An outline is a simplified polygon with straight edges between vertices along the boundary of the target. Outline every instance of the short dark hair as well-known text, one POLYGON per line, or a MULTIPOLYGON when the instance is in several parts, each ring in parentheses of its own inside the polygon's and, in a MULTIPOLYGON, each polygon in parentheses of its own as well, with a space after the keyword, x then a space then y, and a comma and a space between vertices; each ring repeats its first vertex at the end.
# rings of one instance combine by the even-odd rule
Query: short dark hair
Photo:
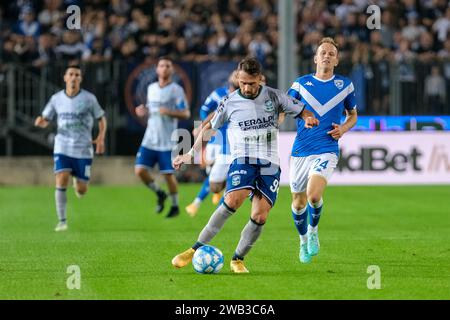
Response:
POLYGON ((67 70, 71 68, 78 69, 81 71, 82 71, 81 67, 79 65, 75 65, 76 64, 72 65, 67 65, 65 69, 64 70, 64 75, 67 71, 67 70))
POLYGON ((162 56, 158 58, 157 64, 159 64, 160 61, 165 60, 170 61, 173 65, 173 60, 168 56, 162 56))
POLYGON ((258 75, 262 73, 262 69, 261 65, 258 60, 254 57, 247 57, 240 61, 240 62, 238 66, 238 71, 243 71, 250 75, 258 75))

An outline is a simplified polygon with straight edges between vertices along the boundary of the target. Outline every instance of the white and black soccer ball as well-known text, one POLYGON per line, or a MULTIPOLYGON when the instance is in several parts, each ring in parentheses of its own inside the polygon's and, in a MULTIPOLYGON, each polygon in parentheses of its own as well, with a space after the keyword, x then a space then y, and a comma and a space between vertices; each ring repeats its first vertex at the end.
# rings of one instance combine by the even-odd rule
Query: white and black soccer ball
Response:
POLYGON ((204 245, 196 250, 193 257, 192 263, 195 271, 203 274, 218 273, 222 269, 224 261, 223 255, 221 251, 215 247, 210 245, 204 245))

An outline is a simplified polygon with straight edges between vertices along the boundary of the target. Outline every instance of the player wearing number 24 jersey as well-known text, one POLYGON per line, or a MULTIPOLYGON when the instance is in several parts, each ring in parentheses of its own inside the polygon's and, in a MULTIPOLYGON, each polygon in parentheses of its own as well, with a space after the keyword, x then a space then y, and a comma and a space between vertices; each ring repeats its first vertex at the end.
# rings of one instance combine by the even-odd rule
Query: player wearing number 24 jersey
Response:
POLYGON ((230 265, 232 272, 239 273, 249 272, 242 261, 248 253, 260 235, 269 213, 276 200, 280 174, 278 152, 278 119, 281 112, 297 117, 302 117, 305 127, 310 128, 318 124, 312 113, 304 108, 304 104, 278 90, 261 85, 261 66, 255 58, 246 58, 239 63, 238 70, 239 89, 232 93, 222 101, 211 121, 207 121, 190 152, 175 159, 174 166, 177 170, 183 163, 191 163, 194 151, 200 147, 203 133, 216 130, 228 122, 228 133, 232 162, 229 168, 224 201, 215 211, 207 224, 201 232, 196 243, 190 248, 174 257, 172 263, 175 267, 180 268, 191 262, 195 250, 211 241, 224 225, 226 221, 242 204, 248 196, 252 195, 252 207, 250 219, 242 231, 241 236, 230 265))
POLYGON ((323 204, 322 195, 328 181, 337 165, 339 153, 338 139, 355 125, 357 118, 355 95, 355 89, 352 82, 347 78, 333 73, 338 61, 338 47, 332 38, 323 38, 319 44, 314 60, 316 64, 316 73, 300 77, 292 84, 288 94, 304 103, 306 109, 311 111, 320 121, 320 125, 310 130, 304 130, 302 118, 297 120, 298 126, 297 135, 293 146, 290 167, 290 185, 293 198, 292 203, 292 215, 300 237, 300 249, 299 258, 302 263, 307 263, 311 261, 311 257, 317 255, 319 250, 319 243, 317 230, 323 204), (344 123, 340 124, 344 110, 347 116, 344 123))

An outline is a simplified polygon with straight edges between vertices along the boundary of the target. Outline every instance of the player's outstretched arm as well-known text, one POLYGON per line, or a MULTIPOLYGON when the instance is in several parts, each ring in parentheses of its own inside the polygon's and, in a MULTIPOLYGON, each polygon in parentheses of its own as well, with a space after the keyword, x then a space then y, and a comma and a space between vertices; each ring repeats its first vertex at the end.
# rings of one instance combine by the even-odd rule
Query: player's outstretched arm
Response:
MULTIPOLYGON (((203 141, 207 141, 215 134, 215 130, 211 129, 212 128, 211 121, 212 116, 206 119, 201 125, 201 129, 191 149, 188 153, 182 155, 178 155, 173 162, 173 166, 175 170, 179 170, 183 164, 187 164, 192 163, 193 158, 196 151, 200 150, 202 145, 203 141)), ((216 114, 213 111, 212 115, 216 114)))
POLYGON ((99 126, 99 132, 95 140, 93 140, 93 144, 97 145, 96 146, 96 154, 103 154, 105 151, 105 139, 107 127, 107 122, 105 117, 104 116, 100 118, 98 122, 99 126))
POLYGON ((334 128, 326 133, 330 135, 335 139, 338 140, 355 125, 357 121, 357 113, 356 109, 352 109, 354 110, 346 110, 346 118, 343 124, 339 125, 334 123, 332 125, 333 127, 334 128))
POLYGON ((45 128, 49 125, 49 121, 44 118, 45 117, 39 116, 35 119, 34 125, 37 127, 44 128, 45 128))
POLYGON ((175 118, 183 120, 186 120, 190 118, 191 114, 190 115, 190 110, 186 108, 187 109, 179 110, 172 110, 161 106, 159 110, 161 115, 166 115, 175 118))
POLYGON ((304 109, 300 115, 303 120, 304 120, 305 124, 305 128, 311 128, 315 126, 318 126, 320 122, 319 121, 314 115, 311 111, 304 109))

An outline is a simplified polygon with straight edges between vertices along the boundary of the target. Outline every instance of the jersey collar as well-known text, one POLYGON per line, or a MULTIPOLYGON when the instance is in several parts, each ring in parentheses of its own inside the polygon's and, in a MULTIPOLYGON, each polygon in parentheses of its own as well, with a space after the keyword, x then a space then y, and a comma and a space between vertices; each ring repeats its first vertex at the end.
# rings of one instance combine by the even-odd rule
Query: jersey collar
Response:
POLYGON ((63 91, 66 96, 67 97, 71 99, 72 99, 76 97, 81 93, 82 90, 81 87, 77 94, 73 95, 75 96, 69 96, 67 93, 65 88, 63 91))
POLYGON ((335 75, 334 75, 330 78, 326 80, 323 80, 315 76, 315 74, 312 75, 315 80, 322 82, 327 82, 333 80, 335 77, 335 75))
POLYGON ((254 100, 259 96, 261 92, 263 87, 261 86, 260 85, 258 92, 258 93, 255 97, 251 98, 243 95, 240 89, 238 89, 238 94, 242 97, 246 99, 253 100, 254 100))

